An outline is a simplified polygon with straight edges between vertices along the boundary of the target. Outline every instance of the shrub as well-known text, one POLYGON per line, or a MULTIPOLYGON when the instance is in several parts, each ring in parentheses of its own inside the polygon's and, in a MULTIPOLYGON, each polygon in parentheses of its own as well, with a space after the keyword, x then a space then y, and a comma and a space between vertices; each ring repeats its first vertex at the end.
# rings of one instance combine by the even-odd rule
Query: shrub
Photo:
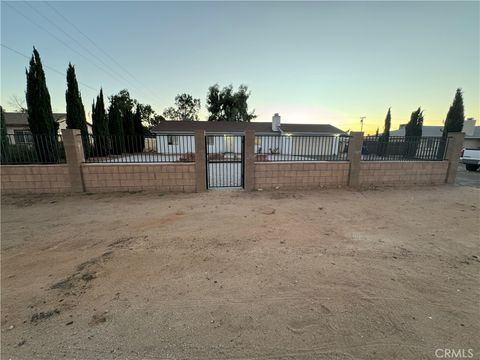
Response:
POLYGON ((182 156, 180 157, 178 161, 181 162, 194 162, 195 160, 195 153, 193 153, 189 152, 191 153, 186 153, 182 156))
POLYGON ((224 154, 220 153, 212 153, 208 155, 208 159, 209 161, 222 160, 224 159, 224 154))

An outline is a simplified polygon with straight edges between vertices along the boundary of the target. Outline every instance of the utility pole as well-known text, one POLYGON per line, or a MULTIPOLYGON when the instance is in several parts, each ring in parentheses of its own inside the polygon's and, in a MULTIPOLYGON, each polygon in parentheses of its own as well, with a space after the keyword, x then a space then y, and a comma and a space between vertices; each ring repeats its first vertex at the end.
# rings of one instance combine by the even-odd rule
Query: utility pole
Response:
POLYGON ((360 116, 361 128, 361 132, 363 132, 363 129, 364 119, 366 119, 366 116, 362 116, 361 118, 360 116))

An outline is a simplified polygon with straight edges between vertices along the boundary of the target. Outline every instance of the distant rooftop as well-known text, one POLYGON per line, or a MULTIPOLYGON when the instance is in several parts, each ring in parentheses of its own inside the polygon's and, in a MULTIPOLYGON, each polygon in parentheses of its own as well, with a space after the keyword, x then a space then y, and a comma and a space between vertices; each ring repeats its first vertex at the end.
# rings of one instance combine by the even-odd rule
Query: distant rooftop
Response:
MULTIPOLYGON (((193 132, 199 129, 208 132, 217 132, 221 133, 238 132, 242 132, 246 130, 253 130, 257 133, 264 134, 277 134, 280 132, 272 131, 272 122, 240 122, 218 121, 162 121, 162 122, 150 130, 155 133, 165 132, 178 133, 193 132)), ((320 134, 345 134, 345 132, 329 124, 280 124, 281 129, 284 133, 307 134, 311 133, 320 134)))
MULTIPOLYGON (((469 139, 478 138, 480 139, 480 126, 475 126, 475 119, 470 118, 465 120, 464 126, 465 138, 469 139)), ((438 126, 424 125, 422 128, 422 136, 427 137, 435 137, 442 136, 444 126, 438 126)), ((401 124, 397 130, 390 131, 390 136, 405 136, 405 128, 406 124, 401 124)))
MULTIPOLYGON (((17 112, 4 112, 5 118, 5 122, 6 126, 28 126, 28 115, 27 113, 17 112)), ((54 121, 59 122, 66 119, 66 114, 64 113, 53 113, 54 121)))

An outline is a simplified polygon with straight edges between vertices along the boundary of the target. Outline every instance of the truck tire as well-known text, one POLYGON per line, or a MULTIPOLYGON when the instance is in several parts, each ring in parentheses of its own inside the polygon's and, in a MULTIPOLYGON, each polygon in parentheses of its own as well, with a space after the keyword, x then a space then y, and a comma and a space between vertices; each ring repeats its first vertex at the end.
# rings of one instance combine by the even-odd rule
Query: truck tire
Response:
POLYGON ((466 164, 466 170, 469 171, 477 171, 477 169, 478 169, 480 165, 470 164, 466 164))

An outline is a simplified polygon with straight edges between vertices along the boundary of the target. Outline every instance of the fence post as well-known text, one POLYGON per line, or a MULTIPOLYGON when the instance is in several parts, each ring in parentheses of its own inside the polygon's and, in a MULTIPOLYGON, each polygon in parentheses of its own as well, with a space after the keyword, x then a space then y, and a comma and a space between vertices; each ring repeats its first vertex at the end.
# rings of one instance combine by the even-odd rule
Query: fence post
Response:
POLYGON ((195 168, 196 188, 196 192, 202 192, 207 190, 206 181, 206 167, 205 138, 205 134, 204 130, 199 129, 194 131, 195 141, 195 168))
POLYGON ((255 130, 245 130, 244 157, 244 189, 247 191, 253 191, 255 184, 255 130))
POLYGON ((361 155, 363 143, 363 132, 350 132, 351 139, 350 137, 348 152, 349 165, 349 173, 348 184, 350 187, 359 188, 360 186, 360 169, 361 155))
POLYGON ((68 167, 68 171, 70 180, 71 192, 84 192, 84 187, 81 170, 81 165, 84 161, 84 152, 81 134, 80 130, 76 129, 62 129, 62 135, 65 152, 66 159, 66 163, 68 167))
POLYGON ((464 140, 464 133, 460 132, 455 132, 451 133, 448 133, 449 140, 448 145, 446 152, 446 158, 448 161, 448 165, 446 177, 445 182, 448 184, 452 184, 455 182, 457 170, 459 162, 460 153, 463 146, 464 140))

